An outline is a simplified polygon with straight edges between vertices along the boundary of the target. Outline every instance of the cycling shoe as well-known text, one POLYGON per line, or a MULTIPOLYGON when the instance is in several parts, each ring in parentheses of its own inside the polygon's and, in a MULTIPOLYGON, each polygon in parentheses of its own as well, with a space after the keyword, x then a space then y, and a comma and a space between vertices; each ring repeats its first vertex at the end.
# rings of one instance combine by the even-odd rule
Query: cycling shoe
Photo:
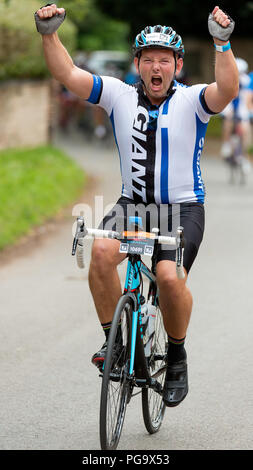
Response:
POLYGON ((173 407, 179 405, 186 396, 188 392, 188 383, 187 364, 186 359, 176 362, 168 362, 163 393, 163 400, 166 406, 173 407))

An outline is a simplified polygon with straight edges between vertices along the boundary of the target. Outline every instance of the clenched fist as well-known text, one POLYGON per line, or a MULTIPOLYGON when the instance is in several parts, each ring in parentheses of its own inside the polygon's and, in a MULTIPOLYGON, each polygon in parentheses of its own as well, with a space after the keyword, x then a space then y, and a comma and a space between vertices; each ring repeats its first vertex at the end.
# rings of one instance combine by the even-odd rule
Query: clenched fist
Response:
POLYGON ((210 33, 213 37, 225 42, 226 40, 227 42, 230 36, 233 31, 235 23, 234 22, 231 17, 224 12, 217 6, 216 6, 208 18, 208 28, 210 33))
POLYGON ((49 4, 41 8, 37 11, 38 16, 42 19, 50 18, 56 15, 56 14, 60 15, 64 13, 66 13, 65 12, 64 8, 58 8, 56 4, 49 4))
POLYGON ((56 4, 48 4, 38 10, 35 14, 35 20, 37 29, 39 33, 43 35, 46 34, 53 34, 59 27, 65 19, 66 13, 64 8, 58 8, 56 4))
POLYGON ((216 6, 213 11, 212 14, 214 20, 220 25, 225 28, 230 24, 230 20, 229 16, 225 13, 217 6, 216 6))

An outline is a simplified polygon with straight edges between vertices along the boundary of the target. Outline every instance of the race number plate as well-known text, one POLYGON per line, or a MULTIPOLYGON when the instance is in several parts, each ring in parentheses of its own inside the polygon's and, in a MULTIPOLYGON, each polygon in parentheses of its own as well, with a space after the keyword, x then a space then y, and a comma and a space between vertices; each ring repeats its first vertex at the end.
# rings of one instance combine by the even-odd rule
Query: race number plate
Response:
POLYGON ((154 240, 129 240, 125 242, 121 242, 120 247, 120 253, 133 254, 144 255, 151 256, 153 255, 154 247, 154 240))

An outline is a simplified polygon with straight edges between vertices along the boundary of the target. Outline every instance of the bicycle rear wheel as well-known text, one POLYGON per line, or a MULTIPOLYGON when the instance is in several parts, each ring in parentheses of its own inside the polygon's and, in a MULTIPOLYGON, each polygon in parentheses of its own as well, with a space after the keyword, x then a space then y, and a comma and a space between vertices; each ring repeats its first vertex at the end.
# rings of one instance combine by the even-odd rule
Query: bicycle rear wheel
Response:
MULTIPOLYGON (((148 364, 150 376, 159 382, 162 390, 164 386, 167 362, 167 351, 168 345, 167 336, 164 328, 162 315, 159 307, 157 307, 156 314, 155 333, 151 351, 151 355, 148 359, 148 364)), ((156 433, 159 430, 163 420, 166 406, 163 401, 161 394, 151 388, 144 388, 142 391, 142 408, 144 423, 147 430, 150 434, 156 433)))
POLYGON ((100 406, 100 439, 101 449, 106 450, 112 450, 116 449, 119 441, 124 421, 127 403, 131 392, 131 389, 128 377, 130 354, 130 339, 132 311, 132 299, 126 295, 121 297, 115 311, 109 337, 102 382, 100 406), (121 334, 119 336, 118 329, 120 323, 121 334))

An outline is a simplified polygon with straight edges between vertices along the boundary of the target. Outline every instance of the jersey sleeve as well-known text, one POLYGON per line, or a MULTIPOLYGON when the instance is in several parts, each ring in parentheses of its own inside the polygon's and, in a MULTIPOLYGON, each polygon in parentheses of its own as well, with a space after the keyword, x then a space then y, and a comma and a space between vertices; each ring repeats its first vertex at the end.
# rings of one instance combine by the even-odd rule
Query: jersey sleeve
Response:
POLYGON ((120 80, 113 77, 93 75, 93 87, 90 96, 87 101, 91 103, 96 104, 100 106, 110 115, 113 109, 115 103, 118 97, 123 93, 124 93, 129 86, 120 80))
POLYGON ((188 88, 189 92, 189 96, 192 101, 193 106, 195 107, 195 111, 202 122, 207 123, 212 115, 218 114, 209 109, 209 108, 206 103, 205 98, 205 91, 208 85, 206 84, 197 84, 199 85, 194 85, 188 88))

